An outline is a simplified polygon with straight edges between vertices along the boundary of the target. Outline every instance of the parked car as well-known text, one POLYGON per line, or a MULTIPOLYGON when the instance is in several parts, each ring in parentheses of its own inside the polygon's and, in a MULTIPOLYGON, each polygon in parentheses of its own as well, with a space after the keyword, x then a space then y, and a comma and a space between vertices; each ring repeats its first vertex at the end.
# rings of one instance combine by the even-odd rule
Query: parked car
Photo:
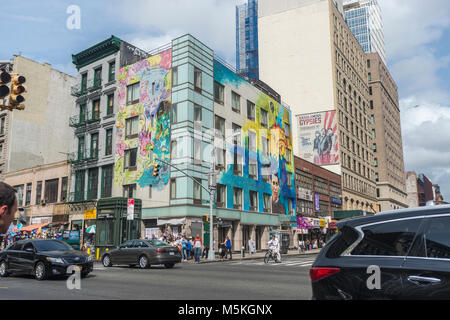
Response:
POLYGON ((328 299, 359 300, 372 299, 450 299, 450 205, 441 205, 416 208, 410 208, 377 214, 371 217, 344 220, 337 224, 339 232, 322 250, 318 256, 310 271, 312 286, 313 299, 323 300, 328 299))
POLYGON ((5 277, 13 273, 29 274, 34 275, 37 280, 44 280, 55 275, 66 275, 73 272, 67 269, 70 265, 81 269, 81 276, 85 278, 93 269, 93 261, 90 256, 82 252, 74 250, 71 246, 60 240, 22 240, 13 244, 4 250, 0 252, 0 276, 5 277))
POLYGON ((181 262, 181 255, 177 247, 172 246, 160 240, 130 240, 122 244, 116 249, 104 253, 102 257, 102 262, 105 267, 109 267, 113 265, 128 265, 132 266, 139 265, 140 268, 148 268, 152 265, 159 265, 163 264, 166 268, 173 268, 175 264, 181 262))

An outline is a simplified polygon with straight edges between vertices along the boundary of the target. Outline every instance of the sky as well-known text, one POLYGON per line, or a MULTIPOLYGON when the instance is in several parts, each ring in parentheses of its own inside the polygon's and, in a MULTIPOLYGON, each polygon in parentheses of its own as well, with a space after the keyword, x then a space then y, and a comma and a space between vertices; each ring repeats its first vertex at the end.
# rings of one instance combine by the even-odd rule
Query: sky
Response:
MULTIPOLYGON (((0 60, 10 60, 13 54, 19 54, 42 63, 49 62, 54 68, 76 76, 76 71, 70 56, 114 35, 145 50, 150 50, 168 43, 173 39, 183 34, 190 33, 211 48, 222 58, 235 65, 235 5, 242 3, 246 0, 167 0, 163 1, 149 0, 24 0, 2 3, 0 14, 0 30, 10 30, 2 38, 3 45, 0 51, 0 60), (80 7, 80 29, 67 29, 67 21, 71 14, 66 11, 71 4, 80 7)), ((382 10, 388 65, 390 71, 399 88, 405 169, 423 173, 434 183, 440 184, 445 199, 450 200, 450 0, 379 0, 382 10)))

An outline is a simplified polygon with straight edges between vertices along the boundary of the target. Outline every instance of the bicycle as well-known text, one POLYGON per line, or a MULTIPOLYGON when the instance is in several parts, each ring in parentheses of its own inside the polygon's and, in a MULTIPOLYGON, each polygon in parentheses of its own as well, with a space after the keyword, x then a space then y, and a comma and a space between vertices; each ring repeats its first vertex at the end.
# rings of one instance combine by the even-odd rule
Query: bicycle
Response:
POLYGON ((268 249, 265 255, 264 260, 264 261, 266 264, 270 262, 270 260, 274 260, 272 261, 276 262, 278 261, 277 256, 277 252, 276 254, 272 248, 268 249))

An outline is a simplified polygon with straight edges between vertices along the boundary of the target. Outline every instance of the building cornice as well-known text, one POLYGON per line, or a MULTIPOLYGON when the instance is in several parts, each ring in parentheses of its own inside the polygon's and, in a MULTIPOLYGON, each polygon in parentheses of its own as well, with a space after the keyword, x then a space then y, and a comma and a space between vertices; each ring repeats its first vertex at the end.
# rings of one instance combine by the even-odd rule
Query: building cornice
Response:
POLYGON ((76 66, 78 70, 83 67, 101 59, 115 53, 120 50, 121 40, 113 35, 110 38, 87 49, 77 54, 72 55, 72 62, 76 66))

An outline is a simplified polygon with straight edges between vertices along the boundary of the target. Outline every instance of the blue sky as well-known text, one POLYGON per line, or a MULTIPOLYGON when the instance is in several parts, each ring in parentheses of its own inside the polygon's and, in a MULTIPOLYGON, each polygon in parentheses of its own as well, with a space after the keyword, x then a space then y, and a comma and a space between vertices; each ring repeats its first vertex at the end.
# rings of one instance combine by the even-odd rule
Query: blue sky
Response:
MULTIPOLYGON (((234 64, 235 54, 235 6, 245 0, 168 0, 164 1, 148 0, 41 0, 3 1, 0 16, 0 29, 9 31, 2 40, 3 45, 0 51, 0 60, 7 60, 20 51, 22 55, 40 62, 49 62, 55 68, 73 75, 77 73, 71 62, 71 55, 89 47, 109 37, 113 34, 145 50, 150 50, 169 42, 174 38, 186 33, 191 33, 210 47, 221 57, 234 64), (69 5, 78 5, 81 10, 81 30, 68 30, 65 23, 69 16, 66 12, 69 5)), ((382 9, 388 66, 399 88, 403 141, 406 169, 424 173, 435 183, 440 184, 445 197, 450 201, 450 121, 450 0, 379 0, 382 9)))

